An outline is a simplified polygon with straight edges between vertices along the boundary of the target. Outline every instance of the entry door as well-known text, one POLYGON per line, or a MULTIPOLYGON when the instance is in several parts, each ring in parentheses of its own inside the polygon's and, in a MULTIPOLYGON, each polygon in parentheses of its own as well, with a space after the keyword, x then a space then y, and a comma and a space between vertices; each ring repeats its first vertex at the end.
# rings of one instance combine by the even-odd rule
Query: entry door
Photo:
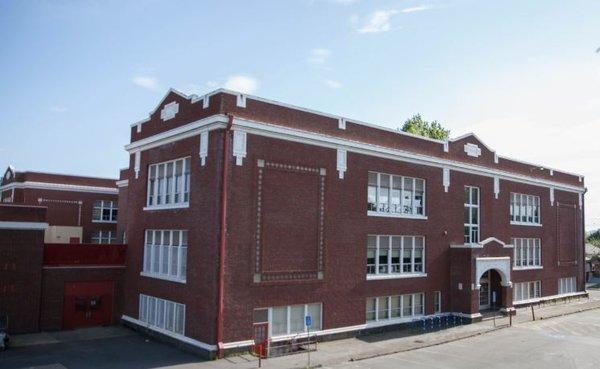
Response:
POLYGON ((113 292, 114 287, 112 281, 106 281, 102 282, 69 282, 65 283, 63 314, 63 329, 72 329, 80 327, 107 325, 111 324, 113 292))
POLYGON ((490 309, 490 302, 491 298, 490 293, 490 289, 489 270, 480 278, 479 303, 479 309, 481 310, 490 309))

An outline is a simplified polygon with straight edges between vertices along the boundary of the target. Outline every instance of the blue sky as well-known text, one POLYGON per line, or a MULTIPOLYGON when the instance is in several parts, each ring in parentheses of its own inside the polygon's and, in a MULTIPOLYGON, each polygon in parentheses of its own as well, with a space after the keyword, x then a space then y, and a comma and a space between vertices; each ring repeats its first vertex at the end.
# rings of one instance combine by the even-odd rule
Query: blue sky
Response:
POLYGON ((266 97, 395 128, 416 112, 446 124, 454 136, 473 131, 501 154, 586 175, 587 195, 587 227, 600 228, 600 143, 600 53, 595 52, 600 45, 600 1, 379 1, 353 0, 243 1, 4 1, 0 2, 0 133, 0 167, 12 164, 19 170, 41 170, 101 176, 116 176, 119 168, 127 165, 127 156, 122 147, 129 141, 129 123, 145 118, 170 86, 187 93, 201 94, 220 87, 239 89, 266 97))

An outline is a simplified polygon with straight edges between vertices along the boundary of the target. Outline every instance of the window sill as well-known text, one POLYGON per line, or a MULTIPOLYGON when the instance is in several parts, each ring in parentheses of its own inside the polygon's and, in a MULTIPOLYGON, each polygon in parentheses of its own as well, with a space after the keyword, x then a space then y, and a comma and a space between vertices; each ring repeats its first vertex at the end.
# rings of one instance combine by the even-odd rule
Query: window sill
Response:
POLYGON ((186 204, 177 204, 159 205, 147 206, 143 208, 144 211, 163 210, 174 209, 178 209, 189 208, 189 203, 184 203, 186 204))
POLYGON ((367 321, 364 328, 371 328, 384 326, 397 324, 401 324, 410 322, 421 319, 426 315, 423 314, 415 314, 415 315, 398 318, 375 320, 367 321))
POLYGON ((389 213, 373 211, 367 211, 367 215, 369 216, 382 217, 397 218, 408 219, 427 220, 428 218, 427 216, 421 215, 406 214, 396 213, 389 213))
POLYGON ((151 278, 158 279, 185 284, 186 284, 186 280, 184 279, 179 279, 172 277, 165 276, 151 273, 144 272, 140 272, 140 276, 151 278))
POLYGON ((510 221, 510 225, 527 226, 538 227, 542 227, 542 224, 540 223, 530 223, 524 222, 510 221))
POLYGON ((400 274, 383 274, 367 275, 367 280, 376 280, 397 279, 414 278, 427 277, 427 273, 402 273, 400 274))
POLYGON ((117 224, 117 221, 113 221, 97 220, 92 220, 92 223, 102 223, 113 224, 117 224))
POLYGON ((534 270, 543 269, 543 266, 533 266, 519 267, 515 266, 514 268, 513 266, 513 270, 517 271, 522 270, 534 270))

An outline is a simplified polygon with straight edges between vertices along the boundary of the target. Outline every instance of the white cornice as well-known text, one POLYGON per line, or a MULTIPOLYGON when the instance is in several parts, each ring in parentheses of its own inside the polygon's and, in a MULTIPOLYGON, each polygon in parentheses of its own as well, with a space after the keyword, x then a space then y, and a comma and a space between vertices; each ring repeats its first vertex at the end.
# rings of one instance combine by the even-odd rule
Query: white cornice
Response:
POLYGON ((565 191, 580 193, 584 193, 586 188, 536 178, 471 164, 408 152, 403 150, 392 149, 380 146, 326 135, 317 133, 299 130, 266 123, 239 118, 234 118, 234 127, 239 130, 243 129, 250 133, 270 137, 335 149, 344 149, 350 152, 373 156, 442 168, 446 167, 451 170, 490 177, 498 177, 505 180, 558 189, 565 191))
MULTIPOLYGON (((290 128, 269 123, 239 118, 234 118, 233 124, 235 129, 253 134, 307 144, 335 149, 340 149, 361 154, 441 168, 467 173, 516 182, 579 193, 585 193, 585 188, 527 176, 467 163, 390 148, 313 132, 290 128)), ((131 154, 200 134, 200 130, 225 128, 228 116, 220 114, 208 117, 134 142, 125 146, 126 150, 131 154)))
POLYGON ((125 148, 130 154, 132 154, 138 151, 142 151, 186 138, 201 134, 200 131, 206 129, 210 130, 224 127, 227 122, 227 115, 218 114, 192 122, 182 126, 139 140, 126 145, 125 148))
POLYGON ((29 222, 7 221, 0 221, 0 229, 23 230, 44 230, 48 228, 49 224, 44 222, 29 222))
POLYGON ((122 187, 127 187, 129 183, 128 179, 124 179, 126 180, 122 180, 116 181, 116 183, 117 187, 121 188, 122 187))
POLYGON ((0 191, 16 188, 21 189, 34 189, 53 190, 62 191, 85 192, 91 193, 112 194, 118 194, 118 189, 116 188, 95 186, 79 185, 55 183, 28 181, 23 182, 13 182, 0 187, 0 191))

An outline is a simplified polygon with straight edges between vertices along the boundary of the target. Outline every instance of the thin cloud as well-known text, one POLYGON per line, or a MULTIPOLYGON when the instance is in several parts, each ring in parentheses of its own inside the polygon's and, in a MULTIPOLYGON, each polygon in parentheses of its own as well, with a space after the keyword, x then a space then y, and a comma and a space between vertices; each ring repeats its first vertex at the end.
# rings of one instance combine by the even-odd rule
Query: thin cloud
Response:
POLYGON ((63 106, 53 106, 49 109, 53 112, 62 113, 68 111, 68 108, 67 108, 63 106))
POLYGON ((359 33, 377 33, 386 32, 391 30, 391 26, 390 21, 393 16, 399 12, 396 10, 379 10, 372 13, 369 17, 366 23, 360 28, 358 30, 359 33))
POLYGON ((326 63, 330 58, 332 54, 331 50, 323 48, 315 48, 310 51, 310 54, 307 60, 310 64, 317 65, 321 65, 326 63))
POLYGON ((338 89, 342 87, 343 86, 342 83, 336 80, 327 79, 323 82, 330 88, 334 89, 338 89))
POLYGON ((331 0, 334 2, 339 4, 346 5, 356 3, 360 0, 331 0))
POLYGON ((429 6, 421 5, 423 6, 418 6, 406 8, 401 10, 402 13, 410 13, 428 10, 432 8, 429 6))
POLYGON ((229 77, 224 84, 224 88, 244 93, 253 94, 258 88, 259 84, 258 80, 252 77, 241 75, 235 75, 229 77))
POLYGON ((141 87, 151 90, 157 90, 158 88, 158 81, 155 77, 145 76, 137 76, 132 79, 133 83, 141 87))

